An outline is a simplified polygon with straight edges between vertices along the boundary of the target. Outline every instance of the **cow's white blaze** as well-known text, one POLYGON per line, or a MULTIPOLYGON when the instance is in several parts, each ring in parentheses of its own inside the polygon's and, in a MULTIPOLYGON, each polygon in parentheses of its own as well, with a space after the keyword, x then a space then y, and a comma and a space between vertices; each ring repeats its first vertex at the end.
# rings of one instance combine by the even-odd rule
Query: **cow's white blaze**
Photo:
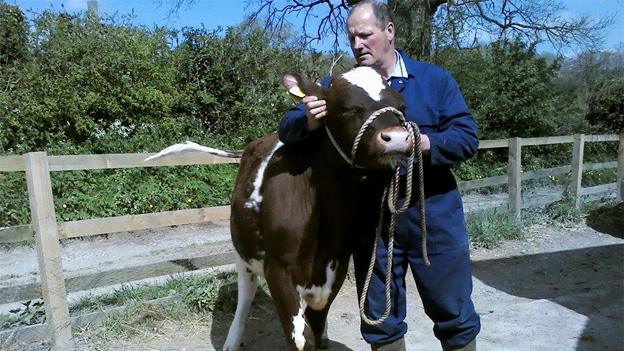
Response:
POLYGON ((342 75, 348 82, 363 89, 373 100, 380 101, 382 92, 386 87, 380 74, 370 67, 361 66, 363 67, 357 67, 347 72, 342 75))
POLYGON ((267 166, 274 153, 284 144, 280 141, 278 141, 271 151, 264 160, 263 160, 258 168, 253 184, 253 189, 249 199, 245 204, 245 208, 252 208, 258 211, 263 198, 260 192, 264 177, 264 173, 267 166))
POLYGON ((293 324, 292 338, 298 350, 304 350, 305 342, 304 330, 306 324, 304 316, 304 312, 306 308, 306 303, 304 299, 300 299, 300 307, 297 315, 293 316, 292 322, 293 324))
POLYGON ((332 287, 335 280, 336 274, 336 269, 332 268, 333 263, 329 262, 326 268, 326 282, 321 286, 312 286, 308 288, 297 286, 298 291, 309 307, 315 310, 322 310, 327 305, 329 297, 332 291, 332 287))

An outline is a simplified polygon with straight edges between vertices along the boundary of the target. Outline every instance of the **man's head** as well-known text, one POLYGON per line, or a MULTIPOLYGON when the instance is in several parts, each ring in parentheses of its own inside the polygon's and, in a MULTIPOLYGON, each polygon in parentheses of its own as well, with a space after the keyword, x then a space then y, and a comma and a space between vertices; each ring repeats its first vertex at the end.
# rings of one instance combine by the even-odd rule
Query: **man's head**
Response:
POLYGON ((395 30, 391 12, 386 4, 371 0, 363 0, 353 6, 347 18, 347 29, 350 45, 355 59, 358 65, 363 66, 371 66, 379 68, 384 72, 392 70, 394 63, 394 40, 395 30))

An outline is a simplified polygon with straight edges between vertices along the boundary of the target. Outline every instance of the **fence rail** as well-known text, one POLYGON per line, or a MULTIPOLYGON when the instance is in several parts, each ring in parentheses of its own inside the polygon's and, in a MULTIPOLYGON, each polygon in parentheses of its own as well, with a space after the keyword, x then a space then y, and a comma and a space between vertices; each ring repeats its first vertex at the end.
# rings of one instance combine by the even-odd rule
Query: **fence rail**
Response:
MULTIPOLYGON (((65 278, 63 274, 59 245, 59 240, 103 234, 186 224, 225 220, 229 217, 229 207, 225 206, 102 218, 56 223, 50 178, 50 172, 126 168, 237 163, 241 160, 196 153, 186 154, 144 162, 153 153, 49 156, 44 152, 34 152, 17 156, 0 156, 0 172, 26 172, 29 200, 32 218, 32 224, 0 228, 0 244, 28 240, 35 236, 41 281, 41 287, 53 349, 64 350, 72 349, 73 345, 66 293, 65 278)), ((624 135, 579 135, 532 138, 514 138, 481 141, 478 149, 509 148, 507 174, 482 179, 458 182, 460 189, 465 190, 507 184, 509 196, 509 209, 518 217, 523 206, 522 197, 522 181, 556 175, 571 173, 570 188, 578 206, 581 196, 617 190, 617 197, 621 200, 622 182, 581 189, 582 171, 617 168, 618 180, 624 178, 624 135), (522 147, 527 146, 573 143, 572 165, 522 172, 521 155, 522 147), (584 144, 590 142, 619 142, 617 161, 583 164, 584 144)), ((72 292, 76 289, 75 283, 70 283, 72 292)), ((523 205, 530 205, 530 200, 523 205)))

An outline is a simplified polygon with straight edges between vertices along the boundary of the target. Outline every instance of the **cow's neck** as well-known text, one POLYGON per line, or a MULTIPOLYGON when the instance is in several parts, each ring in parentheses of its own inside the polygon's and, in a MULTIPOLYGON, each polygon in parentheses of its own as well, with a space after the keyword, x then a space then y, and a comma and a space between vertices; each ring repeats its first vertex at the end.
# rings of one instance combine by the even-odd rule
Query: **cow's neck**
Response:
POLYGON ((347 164, 336 151, 328 139, 319 140, 317 152, 313 157, 313 167, 312 182, 317 189, 318 201, 335 203, 348 208, 354 206, 379 209, 384 186, 390 181, 392 174, 391 170, 382 170, 360 169, 354 168, 347 164))

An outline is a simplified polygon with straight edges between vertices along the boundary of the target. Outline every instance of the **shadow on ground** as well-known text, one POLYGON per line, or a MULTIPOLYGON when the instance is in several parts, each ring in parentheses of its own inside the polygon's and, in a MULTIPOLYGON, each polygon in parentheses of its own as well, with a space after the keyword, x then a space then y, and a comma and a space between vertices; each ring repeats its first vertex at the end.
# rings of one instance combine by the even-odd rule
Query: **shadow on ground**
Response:
POLYGON ((624 238, 624 202, 621 202, 616 205, 612 206, 607 205, 590 211, 586 219, 586 222, 588 226, 597 231, 620 238, 624 238))
MULTIPOLYGON (((286 346, 283 331, 270 296, 263 290, 258 288, 247 322, 246 327, 242 350, 252 351, 266 351, 285 350, 286 346)), ((211 330, 211 339, 215 350, 222 350, 231 323, 233 319, 236 305, 236 298, 237 292, 236 283, 231 283, 221 287, 213 316, 213 324, 211 330)), ((354 351, 341 343, 330 340, 329 351, 354 351)))
POLYGON ((624 278, 624 243, 590 248, 473 262, 473 275, 486 284, 512 295, 538 300, 545 299, 554 302, 578 313, 585 315, 588 319, 582 334, 578 340, 576 351, 603 350, 620 350, 624 342, 623 329, 624 309, 622 305, 624 298, 623 282, 624 278))

